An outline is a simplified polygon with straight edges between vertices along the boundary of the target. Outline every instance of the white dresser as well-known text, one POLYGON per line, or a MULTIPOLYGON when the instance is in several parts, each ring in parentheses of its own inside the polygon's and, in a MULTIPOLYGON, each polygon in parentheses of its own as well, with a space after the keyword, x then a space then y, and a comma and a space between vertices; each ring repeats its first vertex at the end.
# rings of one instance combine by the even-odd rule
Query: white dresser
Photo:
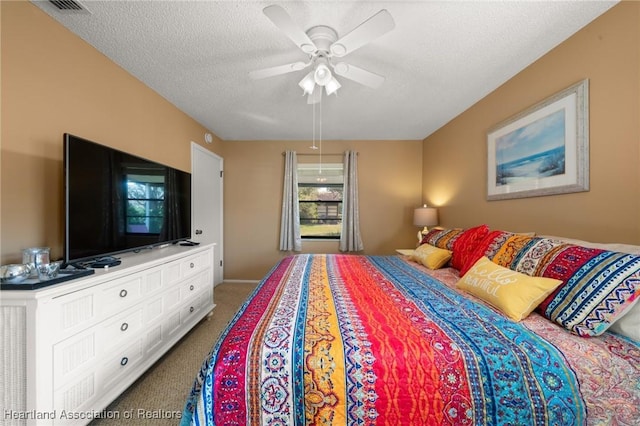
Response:
POLYGON ((148 249, 143 252, 122 254, 120 266, 97 270, 95 274, 35 290, 0 291, 0 317, 2 334, 0 344, 0 385, 3 391, 0 400, 0 425, 30 425, 87 424, 95 417, 105 416, 102 411, 197 323, 213 309, 213 245, 186 247, 176 245, 163 248, 148 249))

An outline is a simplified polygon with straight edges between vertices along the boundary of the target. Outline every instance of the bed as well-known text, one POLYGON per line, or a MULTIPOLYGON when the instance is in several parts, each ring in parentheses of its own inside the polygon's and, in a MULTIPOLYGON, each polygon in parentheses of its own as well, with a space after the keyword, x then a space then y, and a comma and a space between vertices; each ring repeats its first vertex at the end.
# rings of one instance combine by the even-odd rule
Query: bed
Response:
POLYGON ((302 424, 329 425, 637 425, 640 421, 640 345, 630 338, 607 331, 596 337, 584 337, 559 326, 534 310, 519 322, 507 317, 500 310, 458 288, 459 270, 449 266, 432 270, 406 256, 386 256, 301 254, 284 258, 268 273, 216 342, 197 375, 183 413, 182 424, 242 425, 247 424, 284 425, 302 424))

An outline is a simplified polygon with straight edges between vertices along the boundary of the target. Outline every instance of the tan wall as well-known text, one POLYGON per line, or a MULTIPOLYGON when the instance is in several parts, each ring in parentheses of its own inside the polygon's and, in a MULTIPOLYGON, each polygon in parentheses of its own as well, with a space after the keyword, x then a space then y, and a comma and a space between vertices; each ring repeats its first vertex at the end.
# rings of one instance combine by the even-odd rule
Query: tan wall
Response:
MULTIPOLYGON (((360 152, 361 224, 367 254, 386 254, 413 244, 415 229, 411 224, 412 209, 423 201, 440 206, 441 223, 446 226, 470 226, 481 222, 504 229, 531 230, 588 239, 640 243, 640 167, 640 137, 639 4, 622 3, 424 141, 373 141, 325 142, 325 152, 341 152, 350 148, 360 152), (584 77, 591 80, 591 191, 587 193, 504 201, 486 202, 486 132, 491 126, 584 77)), ((0 2, 1 31, 0 228, 0 263, 19 261, 21 248, 44 245, 52 247, 54 256, 61 256, 63 226, 62 133, 71 133, 189 171, 190 140, 201 143, 205 129, 28 2, 0 2)), ((225 159, 225 279, 259 279, 283 255, 277 250, 283 161, 282 152, 286 149, 306 150, 307 142, 222 142, 217 137, 211 149, 225 159)), ((337 242, 305 243, 304 252, 337 252, 337 242)))
MULTIPOLYGON (((63 226, 63 133, 67 132, 184 170, 190 171, 190 141, 201 143, 207 130, 62 26, 28 1, 10 2, 2 1, 1 6, 1 130, 0 263, 21 261, 21 249, 34 246, 50 246, 54 257, 62 256, 63 226)), ((211 149, 220 153, 222 143, 217 137, 211 149)))
MULTIPOLYGON (((225 279, 261 279, 279 259, 287 254, 278 251, 284 163, 283 151, 290 149, 300 154, 314 152, 308 148, 309 142, 238 141, 225 143, 224 151, 225 165, 225 193, 224 197, 225 233, 224 237, 225 253, 225 279)), ((360 222, 366 254, 394 254, 394 249, 414 246, 417 230, 412 224, 413 209, 421 204, 422 141, 331 141, 322 143, 324 153, 341 153, 350 149, 358 152, 360 222)), ((303 253, 338 253, 338 242, 312 242, 304 241, 303 253)), ((299 162, 317 162, 319 157, 299 155, 299 162)), ((323 162, 342 162, 341 156, 323 156, 323 162)))
POLYGON ((484 222, 494 228, 558 235, 602 242, 613 241, 640 244, 640 42, 640 2, 622 2, 556 48, 435 133, 424 140, 423 195, 426 201, 440 206, 441 223, 446 226, 471 226, 484 222), (511 200, 486 201, 486 186, 487 130, 496 124, 584 78, 590 81, 590 192, 511 200))

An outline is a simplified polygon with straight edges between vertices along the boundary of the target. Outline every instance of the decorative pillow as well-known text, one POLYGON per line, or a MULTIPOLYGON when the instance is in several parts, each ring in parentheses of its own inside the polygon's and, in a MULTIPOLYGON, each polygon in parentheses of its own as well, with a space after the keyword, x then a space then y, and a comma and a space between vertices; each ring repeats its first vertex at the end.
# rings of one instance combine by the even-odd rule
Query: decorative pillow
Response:
POLYGON ((463 229, 457 228, 452 229, 433 229, 428 232, 423 238, 420 244, 429 244, 433 246, 451 251, 453 251, 453 245, 458 237, 463 233, 463 229))
POLYGON ((640 304, 637 298, 635 304, 620 318, 615 321, 609 328, 609 330, 627 337, 635 341, 640 343, 640 304))
POLYGON ((544 316, 581 336, 596 336, 601 334, 634 305, 635 301, 640 297, 640 256, 570 245, 565 245, 548 263, 542 271, 544 277, 560 278, 565 282, 559 289, 540 305, 540 310, 544 316))
POLYGON ((475 296, 497 308, 514 321, 520 321, 529 315, 546 296, 563 282, 559 280, 541 277, 531 277, 503 267, 492 262, 486 257, 481 257, 457 283, 457 287, 475 296))
MULTIPOLYGON (((603 253, 604 250, 595 249, 562 243, 558 240, 552 240, 544 238, 540 240, 538 251, 540 255, 530 254, 526 256, 532 259, 531 263, 536 263, 536 268, 535 275, 548 277, 561 280, 566 283, 586 264, 599 254, 603 253), (537 262, 533 259, 540 258, 537 262)), ((557 295, 562 286, 550 295, 539 305, 538 309, 543 315, 547 316, 544 312, 557 295)))
POLYGON ((485 256, 491 259, 508 238, 514 234, 505 231, 495 230, 489 232, 476 246, 476 247, 467 257, 465 263, 459 270, 460 276, 463 276, 481 257, 485 256))
POLYGON ((438 248, 429 244, 424 244, 415 249, 410 259, 421 264, 430 269, 438 269, 446 265, 452 255, 451 251, 444 249, 438 248))
POLYGON ((595 248, 610 251, 620 252, 638 255, 640 255, 640 245, 634 245, 618 243, 598 243, 587 241, 556 236, 545 236, 543 237, 558 240, 571 244, 591 248, 595 248))
POLYGON ((535 237, 513 234, 508 237, 498 249, 493 257, 490 257, 490 260, 499 265, 528 275, 535 275, 526 271, 517 269, 523 254, 526 253, 531 246, 536 241, 535 237))
POLYGON ((452 251, 451 266, 459 270, 462 269, 478 244, 489 232, 489 227, 486 225, 481 225, 466 230, 459 235, 454 242, 452 251))

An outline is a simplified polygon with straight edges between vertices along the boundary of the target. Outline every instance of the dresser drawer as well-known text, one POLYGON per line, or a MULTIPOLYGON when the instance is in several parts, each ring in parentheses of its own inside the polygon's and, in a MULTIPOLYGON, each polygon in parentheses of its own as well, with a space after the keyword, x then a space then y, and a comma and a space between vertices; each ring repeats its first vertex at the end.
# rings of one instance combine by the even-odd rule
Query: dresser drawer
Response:
POLYGON ((136 307, 122 314, 119 314, 97 326, 97 338, 99 353, 106 354, 112 351, 114 347, 118 346, 124 341, 134 336, 142 330, 143 324, 143 311, 142 307, 136 307))
POLYGON ((192 275, 204 270, 210 267, 212 260, 206 255, 208 252, 203 253, 205 254, 200 254, 189 257, 183 260, 180 267, 181 273, 181 277, 185 278, 192 275))
POLYGON ((182 287, 176 286, 166 292, 163 296, 163 304, 165 312, 169 312, 176 308, 176 306, 180 304, 181 298, 182 287))
POLYGON ((167 267, 162 269, 156 270, 146 272, 143 287, 143 293, 145 297, 153 295, 155 293, 161 292, 170 281, 171 277, 171 271, 169 271, 167 267))
POLYGON ((143 340, 138 338, 134 343, 127 346, 123 349, 119 349, 115 351, 113 356, 107 358, 107 361, 100 367, 101 383, 101 392, 107 392, 113 386, 117 384, 121 381, 123 377, 131 372, 136 372, 136 365, 141 362, 143 351, 143 340))
POLYGON ((54 389, 63 386, 77 375, 77 371, 82 371, 90 364, 98 359, 102 359, 115 351, 118 346, 127 343, 127 339, 134 338, 143 328, 143 310, 141 306, 132 308, 80 333, 54 345, 53 352, 54 374, 54 389))
POLYGON ((210 304, 212 298, 211 291, 202 291, 199 295, 190 302, 185 305, 184 306, 181 311, 181 323, 186 324, 193 321, 193 319, 197 317, 200 318, 203 310, 207 308, 210 304))
POLYGON ((170 312, 165 319, 162 325, 162 338, 164 342, 169 341, 173 339, 181 330, 181 319, 182 309, 177 309, 170 312))
POLYGON ((101 318, 105 318, 114 313, 120 312, 142 299, 143 283, 146 274, 140 273, 127 277, 117 279, 106 284, 105 287, 100 289, 97 295, 100 300, 99 306, 100 310, 99 314, 101 318))
POLYGON ((145 358, 150 354, 154 352, 161 347, 164 342, 162 332, 163 327, 162 324, 154 324, 153 327, 146 329, 144 336, 144 346, 145 358))
POLYGON ((59 342, 76 333, 117 313, 122 312, 142 300, 143 292, 148 283, 152 288, 161 287, 161 275, 156 271, 151 272, 145 271, 139 273, 109 281, 102 284, 90 287, 54 298, 51 305, 52 313, 50 321, 58 326, 52 327, 53 332, 52 337, 54 342, 59 342))
POLYGON ((81 334, 74 336, 54 345, 53 350, 53 388, 57 389, 72 381, 75 381, 79 373, 85 371, 98 357, 97 330, 92 329, 81 334))
POLYGON ((47 321, 52 325, 51 330, 53 342, 57 342, 62 340, 85 328, 92 323, 96 322, 98 318, 97 305, 98 304, 96 292, 90 289, 86 289, 54 298, 51 304, 51 316, 47 321))
POLYGON ((56 408, 58 418, 55 424, 65 424, 72 423, 72 420, 67 421, 62 418, 62 410, 67 411, 71 415, 74 413, 82 413, 90 410, 92 404, 98 396, 98 382, 96 368, 92 368, 82 372, 82 376, 77 376, 74 380, 63 387, 55 391, 53 395, 54 405, 56 408))
POLYGON ((209 274, 205 273, 201 273, 188 279, 180 288, 180 301, 185 301, 197 296, 197 295, 203 291, 208 287, 212 287, 214 283, 208 283, 209 274))

